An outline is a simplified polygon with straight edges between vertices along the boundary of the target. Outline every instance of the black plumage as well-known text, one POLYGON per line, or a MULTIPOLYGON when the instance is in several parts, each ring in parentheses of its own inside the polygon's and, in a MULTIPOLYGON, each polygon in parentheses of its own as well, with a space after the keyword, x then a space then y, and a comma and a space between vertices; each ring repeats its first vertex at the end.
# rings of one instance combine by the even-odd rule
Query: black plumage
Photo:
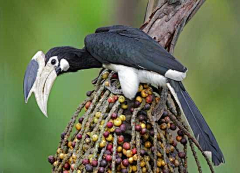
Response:
POLYGON ((97 59, 101 62, 105 64, 109 64, 110 63, 123 65, 133 67, 137 69, 142 69, 156 72, 162 75, 165 75, 166 71, 170 69, 182 72, 186 72, 187 68, 185 67, 152 38, 142 31, 138 29, 124 26, 118 26, 106 27, 97 29, 95 34, 88 35, 85 39, 85 44, 87 51, 89 51, 93 57, 97 59))

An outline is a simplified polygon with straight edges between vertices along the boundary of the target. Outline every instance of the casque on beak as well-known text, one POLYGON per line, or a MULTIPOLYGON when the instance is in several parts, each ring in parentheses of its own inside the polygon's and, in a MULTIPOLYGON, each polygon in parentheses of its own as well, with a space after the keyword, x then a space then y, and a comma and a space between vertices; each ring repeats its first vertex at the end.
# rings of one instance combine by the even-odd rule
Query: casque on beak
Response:
POLYGON ((25 102, 27 103, 28 100, 32 93, 34 93, 38 105, 40 109, 47 118, 47 103, 50 92, 53 84, 60 70, 59 67, 56 68, 47 63, 45 66, 45 55, 42 51, 38 51, 33 57, 29 64, 25 73, 24 80, 24 92, 25 102))

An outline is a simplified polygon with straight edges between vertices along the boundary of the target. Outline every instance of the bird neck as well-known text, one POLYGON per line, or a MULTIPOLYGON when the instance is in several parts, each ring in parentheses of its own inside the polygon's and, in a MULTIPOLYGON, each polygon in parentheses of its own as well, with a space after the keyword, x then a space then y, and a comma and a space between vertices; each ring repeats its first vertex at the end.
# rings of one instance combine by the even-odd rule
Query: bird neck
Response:
POLYGON ((77 63, 76 70, 87 69, 96 68, 100 68, 102 67, 102 63, 95 58, 84 48, 82 49, 78 49, 77 54, 78 58, 77 59, 78 62, 77 63))

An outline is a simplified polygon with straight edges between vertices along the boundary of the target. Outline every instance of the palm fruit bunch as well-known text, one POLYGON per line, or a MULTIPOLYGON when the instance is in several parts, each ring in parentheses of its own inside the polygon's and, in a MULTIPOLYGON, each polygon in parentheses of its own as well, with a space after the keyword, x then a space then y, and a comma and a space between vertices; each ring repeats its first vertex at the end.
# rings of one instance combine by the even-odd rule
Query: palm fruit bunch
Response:
POLYGON ((98 173, 109 173, 148 172, 152 173, 187 172, 187 159, 186 155, 188 139, 182 130, 170 119, 169 115, 170 109, 178 110, 177 109, 169 91, 166 92, 168 102, 165 102, 162 106, 162 111, 160 119, 156 120, 153 113, 155 108, 162 100, 160 90, 146 84, 140 84, 138 92, 134 100, 129 100, 122 95, 113 94, 107 87, 111 86, 119 89, 120 87, 117 74, 113 72, 109 72, 105 70, 98 78, 95 84, 97 89, 87 92, 87 98, 77 109, 67 126, 65 130, 61 135, 61 140, 57 150, 56 154, 48 157, 48 161, 53 167, 52 172, 75 173, 91 172, 98 173), (85 113, 79 118, 79 113, 85 108, 85 113))

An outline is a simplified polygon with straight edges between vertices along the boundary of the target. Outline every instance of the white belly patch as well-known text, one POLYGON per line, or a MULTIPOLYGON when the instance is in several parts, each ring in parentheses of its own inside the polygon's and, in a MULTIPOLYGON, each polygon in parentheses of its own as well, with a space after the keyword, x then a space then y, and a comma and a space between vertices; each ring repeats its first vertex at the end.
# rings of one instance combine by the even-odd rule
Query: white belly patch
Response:
POLYGON ((143 70, 139 70, 134 68, 121 65, 117 65, 113 64, 105 65, 104 63, 103 67, 114 71, 117 72, 118 72, 119 79, 121 86, 123 92, 126 97, 130 99, 134 98, 138 90, 139 84, 140 83, 149 83, 154 85, 161 86, 166 85, 166 83, 167 79, 163 76, 157 73, 149 71, 143 70))

